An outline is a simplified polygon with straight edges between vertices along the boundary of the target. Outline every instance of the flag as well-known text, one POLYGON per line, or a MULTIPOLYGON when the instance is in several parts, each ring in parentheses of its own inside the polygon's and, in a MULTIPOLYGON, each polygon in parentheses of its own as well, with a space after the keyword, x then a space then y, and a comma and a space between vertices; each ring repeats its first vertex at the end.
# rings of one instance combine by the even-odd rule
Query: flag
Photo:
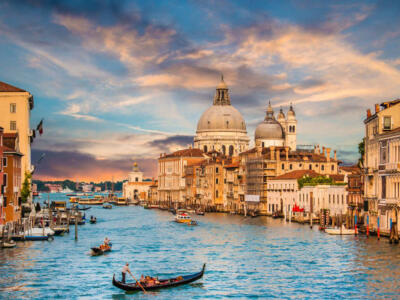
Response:
POLYGON ((39 133, 41 136, 43 133, 43 118, 37 126, 37 129, 36 129, 39 133))

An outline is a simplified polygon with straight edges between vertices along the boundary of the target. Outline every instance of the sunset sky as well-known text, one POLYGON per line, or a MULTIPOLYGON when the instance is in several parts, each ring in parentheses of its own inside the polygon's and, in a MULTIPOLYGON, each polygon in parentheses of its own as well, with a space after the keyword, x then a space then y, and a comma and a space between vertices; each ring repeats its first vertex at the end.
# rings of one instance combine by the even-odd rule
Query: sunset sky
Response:
POLYGON ((35 107, 31 115, 32 128, 44 117, 44 134, 33 142, 33 164, 43 152, 47 154, 39 167, 36 178, 66 178, 82 180, 124 179, 135 160, 147 176, 156 176, 156 160, 160 153, 173 151, 191 144, 199 117, 210 104, 222 72, 229 87, 232 103, 244 116, 250 138, 253 142, 255 126, 264 119, 266 105, 270 100, 276 112, 281 105, 286 112, 289 103, 293 102, 298 120, 298 144, 320 144, 338 150, 339 159, 351 163, 358 159, 357 146, 363 136, 365 111, 376 103, 400 97, 400 2, 396 1, 94 1, 19 1, 0 1, 0 80, 26 90, 34 95, 35 107))

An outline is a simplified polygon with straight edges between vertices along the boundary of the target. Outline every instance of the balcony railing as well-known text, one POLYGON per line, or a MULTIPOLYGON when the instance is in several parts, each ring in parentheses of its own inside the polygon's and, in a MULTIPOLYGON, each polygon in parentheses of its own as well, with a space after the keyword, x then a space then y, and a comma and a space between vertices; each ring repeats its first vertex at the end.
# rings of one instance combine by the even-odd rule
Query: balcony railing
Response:
POLYGON ((380 199, 379 201, 379 205, 396 205, 400 204, 400 199, 396 198, 388 198, 384 199, 380 199))

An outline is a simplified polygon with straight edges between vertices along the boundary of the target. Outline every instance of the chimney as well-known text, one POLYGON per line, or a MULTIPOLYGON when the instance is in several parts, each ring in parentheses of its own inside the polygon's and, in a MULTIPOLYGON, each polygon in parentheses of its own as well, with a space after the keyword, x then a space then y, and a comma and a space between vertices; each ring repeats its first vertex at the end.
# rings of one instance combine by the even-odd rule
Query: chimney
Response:
POLYGON ((380 110, 379 104, 375 104, 375 113, 378 113, 380 110))
POLYGON ((367 118, 371 117, 372 113, 371 115, 371 110, 369 109, 367 109, 367 118))
POLYGON ((289 147, 285 147, 286 161, 290 160, 289 159, 289 147))
POLYGON ((271 156, 270 159, 273 160, 275 159, 275 147, 273 146, 270 147, 270 152, 271 156))
POLYGON ((336 162, 337 158, 337 152, 338 151, 334 150, 334 159, 336 162))
POLYGON ((331 148, 326 148, 326 154, 327 162, 330 162, 330 156, 331 148))
POLYGON ((321 153, 323 155, 325 155, 325 147, 323 145, 321 153))

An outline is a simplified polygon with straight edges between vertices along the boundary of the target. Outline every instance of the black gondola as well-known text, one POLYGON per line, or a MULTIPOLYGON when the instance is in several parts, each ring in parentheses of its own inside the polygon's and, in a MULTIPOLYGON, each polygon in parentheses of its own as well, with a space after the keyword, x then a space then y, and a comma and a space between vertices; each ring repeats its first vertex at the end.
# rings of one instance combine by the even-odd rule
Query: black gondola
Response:
MULTIPOLYGON (((159 280, 159 284, 152 285, 147 287, 146 284, 142 284, 145 290, 152 290, 164 288, 174 287, 180 285, 189 283, 195 281, 199 279, 203 276, 205 269, 206 264, 204 264, 202 270, 197 273, 189 275, 181 276, 169 279, 163 279, 159 280)), ((126 291, 142 291, 141 287, 136 283, 123 283, 115 279, 115 273, 113 279, 113 285, 117 287, 126 291)))

